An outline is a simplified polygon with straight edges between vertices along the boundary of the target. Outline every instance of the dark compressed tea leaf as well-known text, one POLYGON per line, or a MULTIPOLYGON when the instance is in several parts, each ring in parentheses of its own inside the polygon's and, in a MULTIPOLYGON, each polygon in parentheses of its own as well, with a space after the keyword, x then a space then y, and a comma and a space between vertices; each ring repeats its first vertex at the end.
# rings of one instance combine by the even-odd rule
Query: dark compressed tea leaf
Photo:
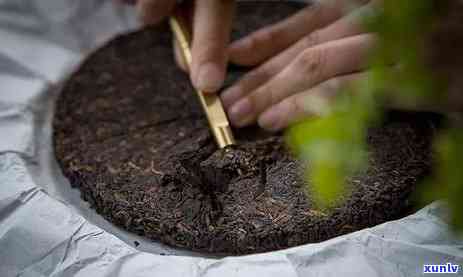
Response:
MULTIPOLYGON (((269 135, 256 128, 234 130, 239 144, 218 150, 209 132, 199 104, 187 76, 175 66, 172 55, 170 34, 166 23, 160 26, 117 37, 92 55, 69 80, 58 100, 54 123, 54 143, 56 155, 64 174, 96 211, 112 222, 130 231, 170 245, 205 252, 240 254, 268 251, 324 240, 403 216, 410 211, 409 197, 417 182, 430 168, 430 140, 432 133, 432 121, 421 115, 406 114, 392 119, 383 126, 371 129, 367 139, 371 149, 369 169, 352 180, 353 194, 329 215, 314 209, 310 197, 305 194, 302 165, 286 151, 281 135, 269 135)), ((290 14, 298 9, 298 5, 279 2, 259 3, 246 2, 239 5, 234 35, 238 36, 290 14)), ((242 68, 229 74, 232 80, 242 73, 242 68)))

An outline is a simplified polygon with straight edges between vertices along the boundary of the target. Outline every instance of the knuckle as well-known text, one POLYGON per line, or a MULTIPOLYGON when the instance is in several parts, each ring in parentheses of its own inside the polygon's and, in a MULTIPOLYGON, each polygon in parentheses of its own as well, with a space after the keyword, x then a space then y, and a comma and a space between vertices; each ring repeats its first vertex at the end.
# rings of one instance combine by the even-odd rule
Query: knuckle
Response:
POLYGON ((263 81, 267 80, 271 78, 271 74, 265 66, 261 66, 247 74, 247 78, 250 80, 255 81, 263 81))
POLYGON ((281 105, 282 109, 286 111, 285 117, 287 118, 288 123, 292 123, 295 119, 304 115, 305 113, 303 106, 300 104, 300 100, 299 97, 290 97, 283 100, 280 105, 281 105))
POLYGON ((297 61, 296 67, 299 72, 305 75, 309 75, 317 78, 321 76, 323 72, 326 63, 325 58, 326 54, 323 48, 311 48, 313 49, 308 49, 301 53, 297 61))
POLYGON ((293 115, 300 115, 305 114, 305 111, 302 99, 299 98, 301 97, 291 97, 284 100, 288 103, 287 104, 289 109, 293 115))
POLYGON ((320 32, 321 31, 317 30, 311 33, 303 38, 302 37, 303 43, 302 41, 304 48, 309 48, 314 46, 320 43, 320 32))
POLYGON ((256 93, 252 93, 248 95, 247 98, 248 99, 250 103, 252 108, 252 112, 255 114, 259 114, 258 107, 259 102, 260 104, 259 97, 256 93))
POLYGON ((279 101, 278 93, 273 86, 269 85, 265 85, 263 92, 266 94, 262 96, 265 100, 265 103, 264 101, 266 107, 277 104, 279 101))
POLYGON ((269 86, 267 85, 263 85, 265 86, 261 88, 254 93, 251 94, 249 98, 255 110, 256 114, 259 114, 275 103, 276 103, 275 98, 274 90, 269 86))
POLYGON ((316 17, 320 15, 323 11, 324 10, 321 1, 314 1, 312 4, 305 8, 301 11, 305 17, 305 18, 309 19, 312 17, 316 17))

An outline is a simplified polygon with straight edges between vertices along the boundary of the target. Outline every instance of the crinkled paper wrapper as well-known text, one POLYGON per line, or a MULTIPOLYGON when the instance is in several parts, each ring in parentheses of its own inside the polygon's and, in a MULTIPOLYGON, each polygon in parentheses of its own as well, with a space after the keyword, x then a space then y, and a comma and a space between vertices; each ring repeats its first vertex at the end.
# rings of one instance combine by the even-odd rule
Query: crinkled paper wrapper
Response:
POLYGON ((214 257, 172 248, 126 232, 108 222, 89 208, 88 204, 80 199, 79 192, 71 187, 60 171, 54 156, 51 141, 51 124, 55 100, 63 83, 88 53, 118 33, 129 31, 137 27, 133 8, 120 5, 111 1, 91 0, 0 0, 0 276, 249 276, 422 276, 423 264, 457 263, 463 266, 463 243, 450 233, 445 222, 446 214, 444 204, 436 202, 408 217, 327 241, 264 254, 235 257, 214 257))

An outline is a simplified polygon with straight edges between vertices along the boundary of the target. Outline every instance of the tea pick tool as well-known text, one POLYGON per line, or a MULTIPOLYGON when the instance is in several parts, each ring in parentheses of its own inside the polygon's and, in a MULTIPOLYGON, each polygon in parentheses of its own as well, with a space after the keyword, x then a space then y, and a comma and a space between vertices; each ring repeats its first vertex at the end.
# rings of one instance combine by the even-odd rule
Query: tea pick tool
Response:
MULTIPOLYGON (((217 94, 207 93, 199 90, 195 90, 198 96, 209 123, 212 132, 219 147, 223 148, 228 145, 234 144, 235 142, 231 129, 220 99, 217 94)), ((188 29, 183 17, 177 14, 175 14, 170 17, 169 22, 174 35, 178 42, 180 47, 180 50, 187 66, 190 67, 192 58, 191 54, 190 45, 191 37, 188 29)))

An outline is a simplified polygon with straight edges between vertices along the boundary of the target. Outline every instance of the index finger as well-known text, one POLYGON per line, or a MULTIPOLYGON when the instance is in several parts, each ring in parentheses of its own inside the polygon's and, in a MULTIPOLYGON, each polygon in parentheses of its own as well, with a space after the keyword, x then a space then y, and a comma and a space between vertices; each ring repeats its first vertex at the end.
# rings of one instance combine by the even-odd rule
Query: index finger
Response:
POLYGON ((196 88, 208 92, 216 92, 222 85, 225 78, 226 65, 228 58, 227 50, 230 37, 231 28, 235 5, 233 0, 197 0, 195 3, 193 19, 192 63, 191 70, 191 79, 196 88))

